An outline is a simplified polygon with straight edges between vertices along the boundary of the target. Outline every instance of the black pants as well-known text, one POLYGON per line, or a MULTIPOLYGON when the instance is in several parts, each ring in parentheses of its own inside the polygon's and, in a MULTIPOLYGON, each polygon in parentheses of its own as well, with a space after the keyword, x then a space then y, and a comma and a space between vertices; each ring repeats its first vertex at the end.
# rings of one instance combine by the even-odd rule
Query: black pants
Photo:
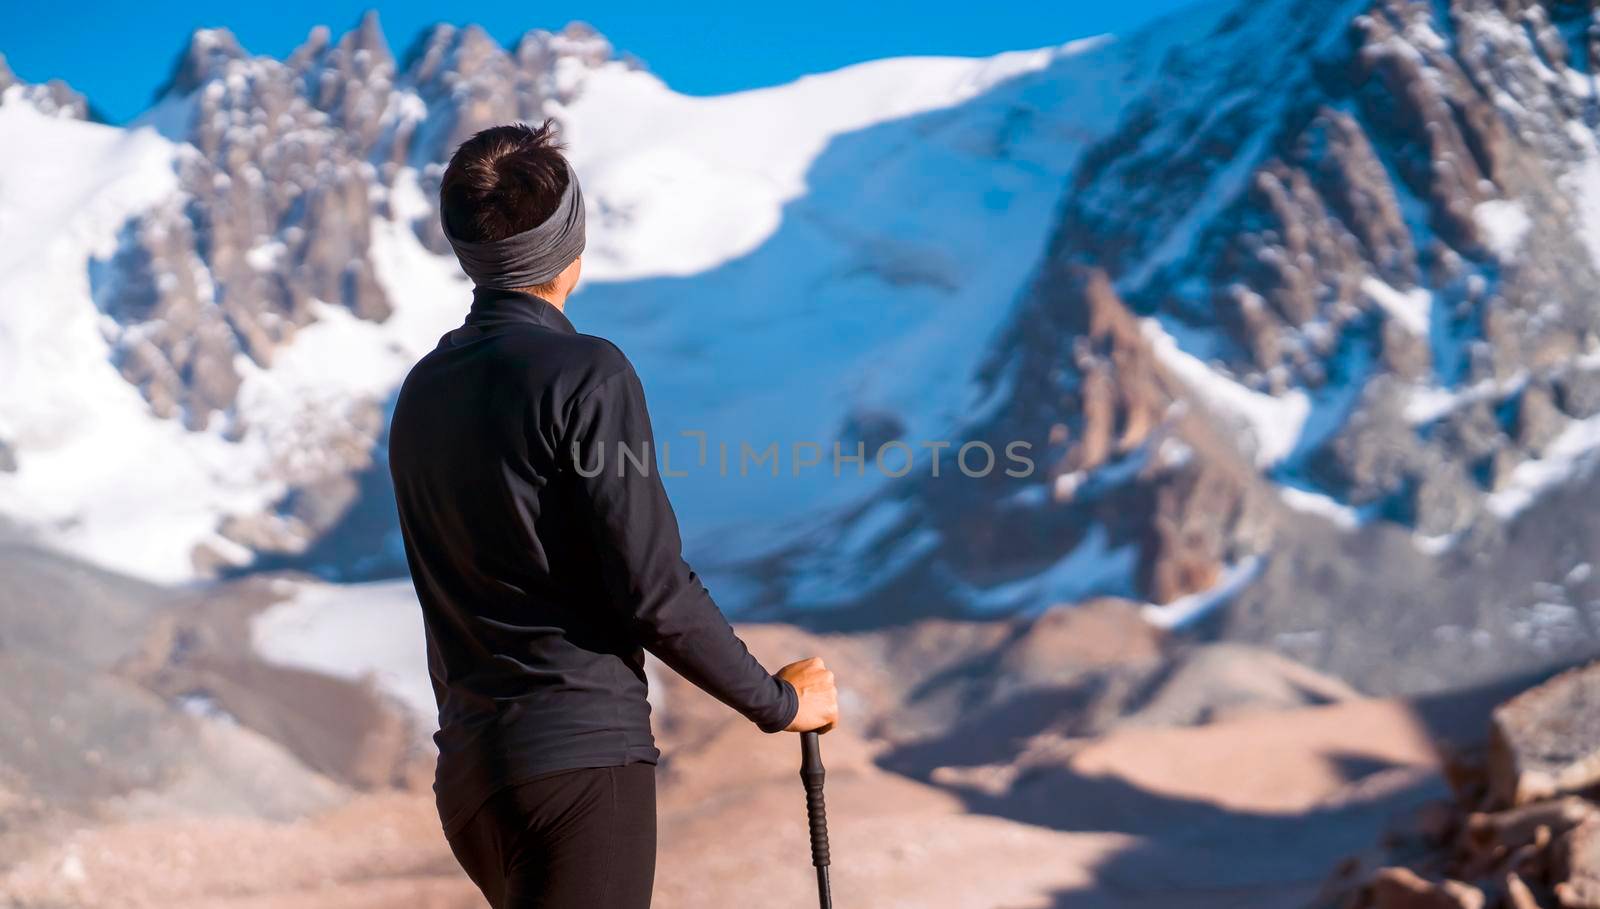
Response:
POLYGON ((495 909, 649 909, 655 864, 656 828, 654 764, 634 763, 623 766, 559 771, 493 794, 462 828, 447 838, 458 861, 495 909))

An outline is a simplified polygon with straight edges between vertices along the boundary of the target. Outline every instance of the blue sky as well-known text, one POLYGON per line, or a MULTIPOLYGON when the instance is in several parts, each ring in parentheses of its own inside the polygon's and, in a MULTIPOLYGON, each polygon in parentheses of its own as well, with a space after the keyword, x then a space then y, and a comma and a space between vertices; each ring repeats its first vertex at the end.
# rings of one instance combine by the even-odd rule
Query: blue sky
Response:
POLYGON ((48 15, 36 4, 0 3, 0 51, 19 75, 30 82, 61 77, 86 94, 101 113, 116 123, 141 112, 167 75, 190 30, 220 25, 231 29, 249 51, 281 57, 302 41, 313 25, 328 24, 339 34, 354 24, 363 10, 376 6, 395 54, 402 54, 418 31, 437 21, 476 22, 507 44, 531 27, 555 29, 576 18, 592 23, 621 50, 634 53, 679 92, 712 94, 786 82, 806 73, 824 71, 867 59, 913 54, 979 55, 1048 45, 1103 32, 1124 32, 1185 4, 1184 0, 1121 0, 1117 2, 989 3, 903 2, 772 4, 718 2, 665 12, 662 4, 633 0, 528 3, 348 2, 341 0, 275 0, 265 3, 134 3, 91 0, 48 15))

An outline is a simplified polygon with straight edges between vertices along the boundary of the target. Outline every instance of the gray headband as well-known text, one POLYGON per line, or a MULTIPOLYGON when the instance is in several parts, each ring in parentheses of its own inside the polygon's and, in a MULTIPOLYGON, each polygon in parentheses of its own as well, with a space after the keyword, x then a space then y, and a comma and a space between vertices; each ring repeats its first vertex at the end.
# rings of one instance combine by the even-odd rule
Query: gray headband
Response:
POLYGON ((561 273, 585 248, 585 207, 577 176, 568 163, 567 168, 568 182, 555 211, 543 222, 523 232, 495 241, 476 243, 461 240, 453 236, 441 207, 441 226, 463 269, 478 287, 493 289, 516 289, 546 283, 561 273))

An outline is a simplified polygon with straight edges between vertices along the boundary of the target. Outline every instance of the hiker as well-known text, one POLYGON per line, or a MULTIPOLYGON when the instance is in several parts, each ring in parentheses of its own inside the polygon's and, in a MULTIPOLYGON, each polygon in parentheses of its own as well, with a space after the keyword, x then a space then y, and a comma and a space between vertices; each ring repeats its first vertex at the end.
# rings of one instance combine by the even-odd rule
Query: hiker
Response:
POLYGON ((493 907, 641 909, 650 903, 655 861, 655 748, 650 725, 644 650, 769 733, 831 728, 839 716, 833 674, 816 658, 790 663, 773 676, 750 654, 681 555, 680 531, 654 464, 652 430, 639 377, 615 344, 576 331, 563 309, 580 276, 586 219, 580 185, 547 121, 543 126, 509 125, 483 130, 458 147, 441 178, 440 213, 444 233, 475 288, 469 313, 409 373, 398 395, 390 428, 389 459, 408 564, 425 619, 429 666, 439 712, 435 793, 443 829, 456 858, 493 907))

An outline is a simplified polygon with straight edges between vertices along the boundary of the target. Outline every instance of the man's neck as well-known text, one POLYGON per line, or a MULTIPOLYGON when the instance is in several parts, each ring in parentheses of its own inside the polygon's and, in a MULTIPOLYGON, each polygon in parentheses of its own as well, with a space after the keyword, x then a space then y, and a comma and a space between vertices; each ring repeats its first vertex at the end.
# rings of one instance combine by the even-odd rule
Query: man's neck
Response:
POLYGON ((549 303, 564 314, 565 304, 569 295, 566 293, 552 294, 548 295, 535 293, 531 291, 524 290, 519 292, 525 293, 530 296, 535 297, 549 303))

